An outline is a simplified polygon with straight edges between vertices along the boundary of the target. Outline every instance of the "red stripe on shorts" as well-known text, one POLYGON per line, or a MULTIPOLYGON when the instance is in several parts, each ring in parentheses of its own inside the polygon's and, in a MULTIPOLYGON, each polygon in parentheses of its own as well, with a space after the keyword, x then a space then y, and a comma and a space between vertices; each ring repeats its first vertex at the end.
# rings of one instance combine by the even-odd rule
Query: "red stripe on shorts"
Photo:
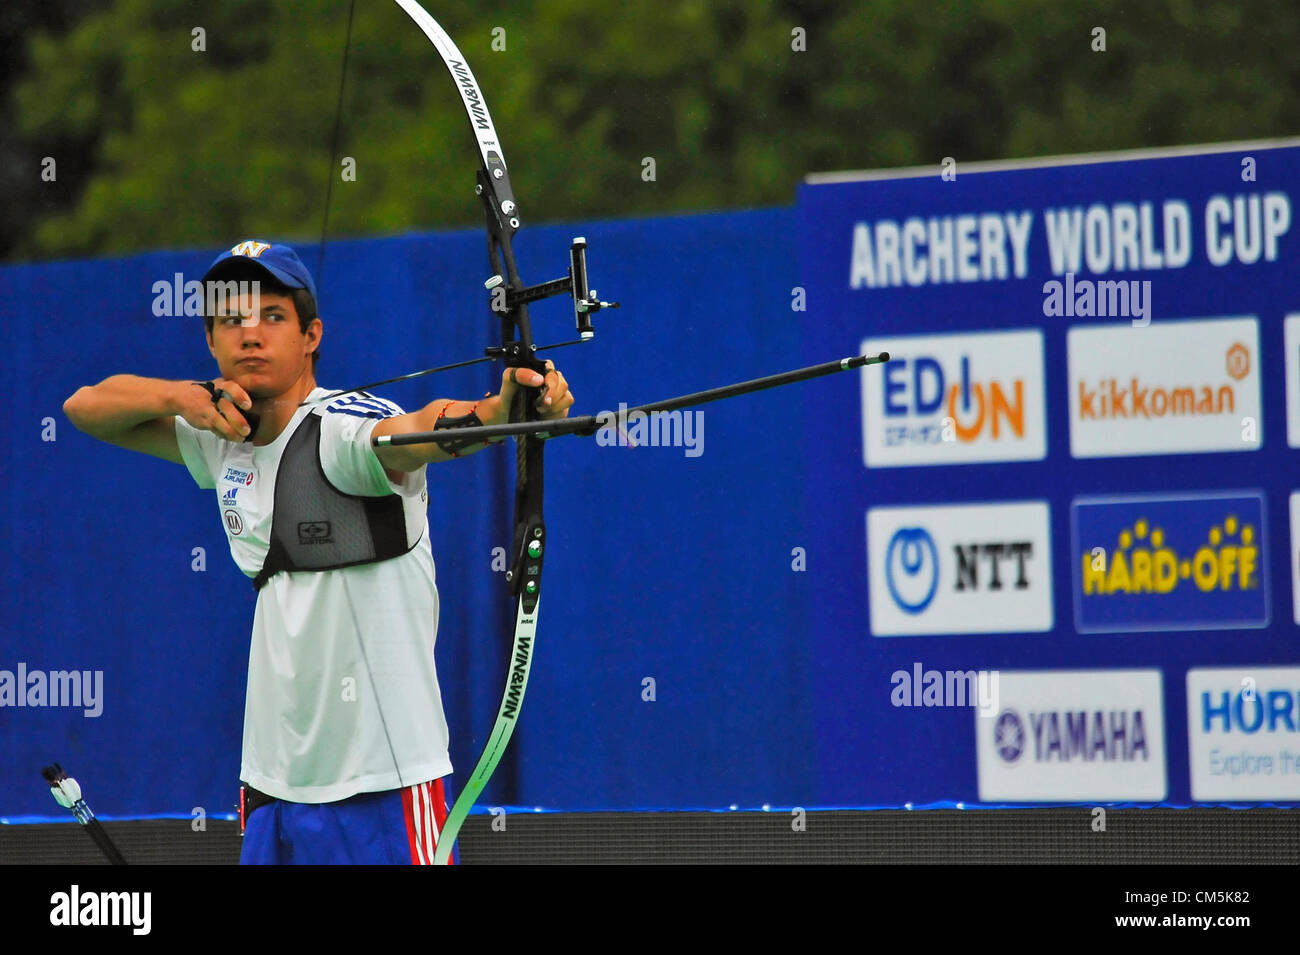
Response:
POLYGON ((417 844, 413 814, 413 798, 414 794, 413 787, 403 788, 401 794, 404 811, 404 815, 412 864, 422 864, 417 849, 417 844))

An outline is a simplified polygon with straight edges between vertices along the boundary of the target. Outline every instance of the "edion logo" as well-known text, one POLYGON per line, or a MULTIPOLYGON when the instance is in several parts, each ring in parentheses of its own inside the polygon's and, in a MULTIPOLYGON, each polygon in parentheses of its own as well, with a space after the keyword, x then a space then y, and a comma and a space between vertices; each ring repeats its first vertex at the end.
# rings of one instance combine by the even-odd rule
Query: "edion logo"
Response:
POLYGON ((969 443, 984 437, 994 441, 1007 437, 1023 438, 1025 434, 1025 383, 1022 377, 1006 381, 977 379, 972 373, 970 355, 962 354, 951 381, 939 360, 930 356, 891 358, 881 374, 883 386, 882 405, 887 419, 939 417, 938 427, 909 428, 905 425, 887 427, 888 441, 893 444, 954 440, 969 443))
POLYGON ((1043 343, 1041 330, 1029 330, 871 339, 862 342, 864 352, 889 351, 892 361, 862 377, 864 461, 868 467, 963 464, 986 461, 1041 460, 1046 454, 1043 343))

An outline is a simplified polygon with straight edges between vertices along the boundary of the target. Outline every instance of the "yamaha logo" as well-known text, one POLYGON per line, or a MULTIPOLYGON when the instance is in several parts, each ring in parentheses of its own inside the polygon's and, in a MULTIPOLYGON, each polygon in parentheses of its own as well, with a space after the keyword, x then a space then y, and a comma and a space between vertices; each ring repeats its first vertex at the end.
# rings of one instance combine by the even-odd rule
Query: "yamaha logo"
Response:
POLYGON ((1022 754, 1026 741, 1023 723, 1015 710, 1007 709, 999 716, 994 729, 995 746, 1000 757, 1007 762, 1015 762, 1022 754))

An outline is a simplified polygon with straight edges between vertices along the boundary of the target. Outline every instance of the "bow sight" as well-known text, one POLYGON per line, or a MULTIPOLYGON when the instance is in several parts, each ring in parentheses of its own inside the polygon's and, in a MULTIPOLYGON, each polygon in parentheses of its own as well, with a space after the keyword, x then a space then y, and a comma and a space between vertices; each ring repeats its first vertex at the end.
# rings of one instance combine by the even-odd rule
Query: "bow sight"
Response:
MULTIPOLYGON (((618 308, 621 303, 600 301, 597 291, 588 287, 586 259, 586 237, 574 237, 570 251, 570 268, 568 276, 520 289, 510 288, 502 274, 498 272, 484 283, 489 291, 494 292, 492 307, 498 313, 511 313, 519 306, 557 295, 570 294, 573 300, 578 339, 535 347, 534 352, 582 343, 595 337, 590 315, 604 308, 618 308)), ((503 346, 490 346, 484 350, 487 358, 507 358, 518 354, 519 341, 503 346)), ((482 197, 485 193, 481 185, 476 189, 482 197)), ((518 219, 513 219, 514 227, 518 228, 518 219)))

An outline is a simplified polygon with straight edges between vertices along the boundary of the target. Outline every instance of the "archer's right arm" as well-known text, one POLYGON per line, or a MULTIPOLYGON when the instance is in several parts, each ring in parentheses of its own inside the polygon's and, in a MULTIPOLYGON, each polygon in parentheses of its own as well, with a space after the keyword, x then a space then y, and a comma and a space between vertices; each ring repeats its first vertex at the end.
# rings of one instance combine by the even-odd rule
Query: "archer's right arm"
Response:
MULTIPOLYGON (((180 464, 184 464, 175 433, 175 416, 180 415, 195 428, 211 431, 231 441, 241 442, 246 434, 247 423, 239 422, 244 434, 222 415, 206 390, 188 381, 173 381, 128 375, 115 375, 94 386, 83 386, 64 402, 63 409, 70 421, 80 430, 102 441, 180 464)), ((252 407, 248 397, 236 383, 218 379, 215 387, 224 389, 252 407)))

